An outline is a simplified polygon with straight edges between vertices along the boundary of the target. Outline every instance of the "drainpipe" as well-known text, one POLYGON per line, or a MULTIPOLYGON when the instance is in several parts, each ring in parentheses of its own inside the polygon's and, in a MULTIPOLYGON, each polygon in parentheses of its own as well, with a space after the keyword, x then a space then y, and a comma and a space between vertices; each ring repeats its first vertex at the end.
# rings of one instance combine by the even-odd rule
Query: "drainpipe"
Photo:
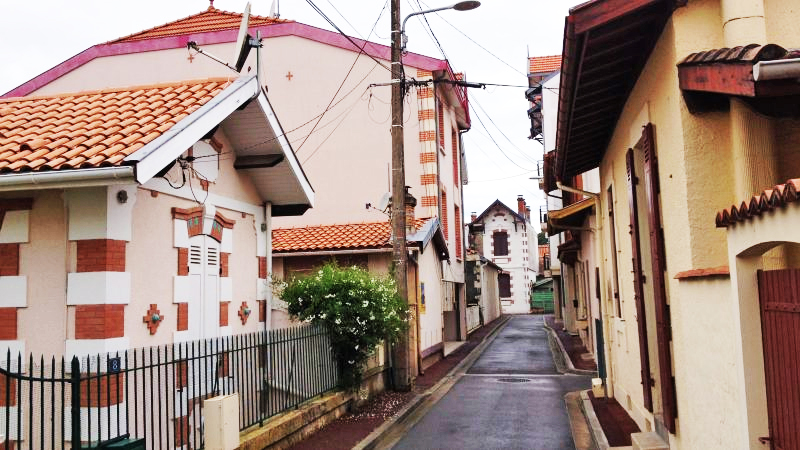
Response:
POLYGON ((272 317, 273 295, 271 283, 273 271, 272 262, 272 206, 271 202, 265 202, 264 211, 266 230, 266 261, 267 269, 266 280, 267 284, 266 295, 266 322, 265 326, 266 330, 272 329, 272 317))
POLYGON ((768 61, 763 61, 756 63, 753 67, 753 76, 755 81, 772 80, 793 78, 794 79, 800 79, 800 58, 794 58, 792 59, 787 59, 768 61))

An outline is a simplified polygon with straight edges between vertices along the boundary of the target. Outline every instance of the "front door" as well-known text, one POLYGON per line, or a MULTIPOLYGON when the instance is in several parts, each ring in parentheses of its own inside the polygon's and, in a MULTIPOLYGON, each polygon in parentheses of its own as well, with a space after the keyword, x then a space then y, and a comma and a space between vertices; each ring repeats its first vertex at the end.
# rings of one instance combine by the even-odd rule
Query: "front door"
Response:
POLYGON ((800 269, 758 271, 759 292, 767 399, 769 427, 770 431, 769 441, 772 449, 779 450, 800 450, 800 391, 800 269))
POLYGON ((198 235, 190 238, 189 259, 189 275, 191 279, 192 292, 189 301, 189 331, 194 338, 209 338, 219 336, 219 292, 220 258, 219 243, 208 235, 198 235))

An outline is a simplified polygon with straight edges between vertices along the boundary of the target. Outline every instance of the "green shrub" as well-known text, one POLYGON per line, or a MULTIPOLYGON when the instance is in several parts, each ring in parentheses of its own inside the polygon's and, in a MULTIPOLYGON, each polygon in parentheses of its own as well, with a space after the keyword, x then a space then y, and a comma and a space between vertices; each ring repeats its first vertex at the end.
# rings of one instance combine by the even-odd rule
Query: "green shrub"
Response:
POLYGON ((345 388, 354 388, 360 385, 366 361, 382 340, 395 341, 407 327, 408 307, 397 293, 393 278, 377 277, 358 267, 341 268, 330 262, 310 276, 289 280, 283 287, 281 297, 288 305, 288 311, 293 318, 322 324, 327 327, 331 335, 333 353, 339 364, 340 372, 340 385, 345 388))

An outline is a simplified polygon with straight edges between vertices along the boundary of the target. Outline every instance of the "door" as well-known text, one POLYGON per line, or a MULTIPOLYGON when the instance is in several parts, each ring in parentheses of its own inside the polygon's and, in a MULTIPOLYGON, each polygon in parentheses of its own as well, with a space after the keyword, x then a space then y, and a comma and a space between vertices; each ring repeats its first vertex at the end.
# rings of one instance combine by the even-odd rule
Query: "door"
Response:
POLYGON ((768 414, 771 448, 777 450, 800 450, 800 391, 800 291, 800 269, 784 269, 782 270, 758 271, 759 295, 761 318, 768 414))
POLYGON ((189 259, 189 273, 192 289, 189 305, 189 331, 194 338, 211 338, 219 335, 219 289, 220 261, 219 242, 206 235, 199 235, 190 238, 189 259))

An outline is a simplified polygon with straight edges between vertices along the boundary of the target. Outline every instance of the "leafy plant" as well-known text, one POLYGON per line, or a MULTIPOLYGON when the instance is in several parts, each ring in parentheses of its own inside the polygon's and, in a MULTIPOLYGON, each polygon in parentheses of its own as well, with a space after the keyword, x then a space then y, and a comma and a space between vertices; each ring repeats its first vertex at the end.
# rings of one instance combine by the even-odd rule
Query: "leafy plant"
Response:
POLYGON ((366 361, 382 340, 395 341, 407 327, 408 307, 397 293, 393 278, 377 277, 356 266, 341 268, 333 263, 329 263, 310 276, 290 280, 283 286, 281 297, 288 305, 288 312, 293 318, 323 324, 330 331, 333 353, 339 364, 341 387, 354 388, 360 386, 366 361))

